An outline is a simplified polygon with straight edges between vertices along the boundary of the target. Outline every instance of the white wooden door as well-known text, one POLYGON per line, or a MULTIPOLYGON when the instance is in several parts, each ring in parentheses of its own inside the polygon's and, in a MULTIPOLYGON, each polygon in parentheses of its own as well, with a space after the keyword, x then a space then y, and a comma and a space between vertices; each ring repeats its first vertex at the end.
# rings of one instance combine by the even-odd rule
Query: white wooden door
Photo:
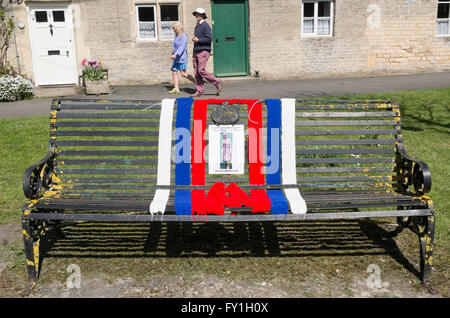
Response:
POLYGON ((77 84, 77 74, 75 53, 74 46, 72 17, 69 5, 52 5, 50 6, 34 6, 28 8, 28 12, 31 40, 35 79, 36 85, 46 85, 77 84))

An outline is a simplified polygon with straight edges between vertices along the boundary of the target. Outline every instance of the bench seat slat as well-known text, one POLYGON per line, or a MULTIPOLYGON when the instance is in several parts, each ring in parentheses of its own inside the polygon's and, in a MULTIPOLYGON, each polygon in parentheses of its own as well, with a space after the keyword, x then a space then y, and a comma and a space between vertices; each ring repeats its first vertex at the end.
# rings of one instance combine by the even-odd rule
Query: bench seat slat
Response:
MULTIPOLYGON (((154 197, 154 192, 141 192, 125 193, 97 192, 93 193, 71 192, 67 192, 56 198, 42 199, 41 202, 51 202, 56 203, 62 201, 68 201, 70 200, 79 202, 81 200, 122 200, 132 198, 136 198, 139 200, 150 200, 154 197)), ((347 194, 348 195, 303 195, 304 199, 309 203, 321 203, 319 204, 342 202, 384 202, 388 201, 390 202, 411 201, 411 197, 406 195, 382 194, 375 195, 375 194, 360 196, 351 195, 347 194)), ((173 202, 173 195, 172 198, 169 202, 173 202)))
POLYGON ((308 204, 308 210, 336 210, 346 209, 369 208, 378 208, 394 206, 402 207, 409 206, 427 206, 423 202, 419 201, 399 201, 395 202, 386 202, 366 203, 332 204, 320 205, 308 204))
POLYGON ((305 190, 302 192, 302 196, 308 196, 321 197, 321 196, 325 199, 328 197, 358 197, 381 196, 385 195, 389 196, 391 195, 401 197, 406 197, 410 198, 410 195, 401 194, 391 191, 387 192, 383 190, 374 188, 372 189, 337 189, 317 190, 305 190))
MULTIPOLYGON (((433 211, 429 209, 412 209, 410 210, 360 211, 356 212, 336 212, 308 213, 304 216, 292 214, 285 215, 275 214, 266 214, 236 215, 226 215, 222 216, 208 215, 208 222, 240 222, 263 221, 276 221, 315 220, 352 219, 382 217, 415 216, 428 216, 433 214, 433 211)), ((62 214, 50 213, 32 213, 22 218, 26 219, 65 220, 74 221, 98 221, 121 222, 149 222, 153 221, 158 222, 165 221, 192 222, 192 215, 155 215, 143 214, 97 214, 86 213, 78 214, 66 213, 62 214)), ((197 220, 202 221, 197 216, 197 220)))
MULTIPOLYGON (((36 205, 37 208, 44 208, 44 207, 56 209, 91 210, 109 210, 148 211, 150 200, 89 200, 91 201, 83 200, 66 200, 68 201, 50 202, 38 202, 36 205)), ((374 208, 394 206, 424 206, 424 202, 412 200, 410 201, 363 203, 335 204, 316 205, 314 204, 308 204, 308 211, 313 210, 336 210, 362 208, 374 208)), ((251 207, 242 207, 238 208, 231 208, 228 210, 239 211, 251 211, 251 207)), ((168 204, 167 211, 172 212, 174 211, 173 204, 168 204)))

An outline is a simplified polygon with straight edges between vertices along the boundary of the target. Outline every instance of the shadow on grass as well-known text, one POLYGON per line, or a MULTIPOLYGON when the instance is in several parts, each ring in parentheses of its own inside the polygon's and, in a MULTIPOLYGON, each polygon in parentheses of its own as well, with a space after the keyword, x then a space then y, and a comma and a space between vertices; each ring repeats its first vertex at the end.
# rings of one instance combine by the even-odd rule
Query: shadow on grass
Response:
POLYGON ((383 229, 376 222, 365 220, 349 220, 347 221, 317 221, 281 223, 268 222, 200 223, 177 222, 128 224, 108 223, 80 223, 63 226, 63 234, 57 231, 49 232, 44 240, 50 243, 41 245, 41 261, 45 258, 185 258, 198 257, 202 258, 225 257, 235 258, 248 257, 306 257, 310 256, 325 257, 384 255, 389 256, 419 278, 419 273, 402 253, 389 232, 383 229))
MULTIPOLYGON (((428 119, 420 117, 420 116, 408 114, 404 114, 402 117, 405 119, 415 123, 423 125, 424 128, 428 129, 432 129, 438 132, 443 133, 448 133, 449 129, 450 129, 450 125, 446 123, 439 122, 435 120, 428 119)), ((408 123, 407 125, 403 125, 402 128, 403 130, 414 131, 422 131, 425 129, 415 127, 412 125, 408 123)), ((430 117, 433 118, 433 116, 431 113, 430 117)), ((444 120, 440 117, 440 121, 444 120)))

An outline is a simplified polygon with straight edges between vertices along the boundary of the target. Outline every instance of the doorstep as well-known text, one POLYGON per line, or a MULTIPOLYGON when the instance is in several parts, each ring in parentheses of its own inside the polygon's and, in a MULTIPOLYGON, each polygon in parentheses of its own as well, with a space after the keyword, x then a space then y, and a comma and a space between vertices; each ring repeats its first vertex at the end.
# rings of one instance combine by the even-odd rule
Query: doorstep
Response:
POLYGON ((225 77, 216 77, 219 79, 225 82, 238 81, 259 81, 263 80, 262 78, 258 78, 253 76, 229 76, 225 77))
POLYGON ((72 96, 79 95, 83 94, 84 91, 82 87, 77 85, 47 85, 43 86, 37 86, 33 89, 35 89, 35 97, 55 97, 72 96))

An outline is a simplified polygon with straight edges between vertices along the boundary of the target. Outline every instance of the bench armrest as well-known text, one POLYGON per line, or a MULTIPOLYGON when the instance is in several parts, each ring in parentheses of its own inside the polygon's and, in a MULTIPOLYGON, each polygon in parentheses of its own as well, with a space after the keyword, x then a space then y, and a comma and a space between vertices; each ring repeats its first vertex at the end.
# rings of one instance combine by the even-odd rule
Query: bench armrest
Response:
POLYGON ((430 191, 432 186, 431 175, 430 169, 429 169, 427 164, 421 161, 416 160, 407 154, 403 146, 397 146, 397 156, 396 160, 397 164, 397 175, 399 179, 398 182, 405 191, 410 185, 413 185, 416 193, 421 195, 430 191))
POLYGON ((47 154, 43 159, 36 163, 31 166, 25 171, 22 184, 24 193, 25 196, 30 199, 34 199, 40 196, 42 189, 51 187, 52 181, 51 176, 53 172, 54 168, 54 161, 56 152, 50 149, 47 154))

